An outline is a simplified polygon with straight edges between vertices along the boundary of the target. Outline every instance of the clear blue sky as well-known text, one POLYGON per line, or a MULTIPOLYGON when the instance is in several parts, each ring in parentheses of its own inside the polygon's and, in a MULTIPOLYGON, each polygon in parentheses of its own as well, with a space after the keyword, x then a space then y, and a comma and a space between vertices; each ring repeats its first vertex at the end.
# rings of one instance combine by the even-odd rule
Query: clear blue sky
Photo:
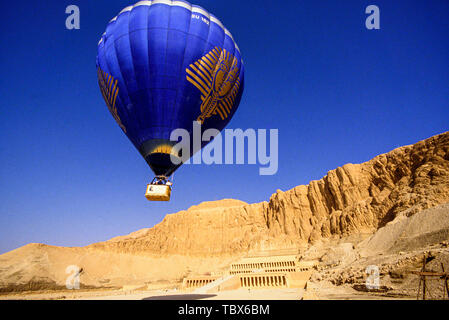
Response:
POLYGON ((448 130, 449 124, 449 0, 390 1, 328 1, 324 0, 282 1, 201 0, 194 2, 217 16, 234 35, 245 60, 245 91, 239 108, 228 128, 279 128, 279 172, 273 176, 258 176, 258 165, 189 165, 177 170, 172 199, 169 203, 147 202, 143 191, 153 173, 113 120, 102 98, 97 84, 95 62, 97 43, 108 21, 124 7, 136 1, 103 0, 39 1, 26 0, 4 4, 1 12, 0 97, 0 254, 33 241, 68 246, 81 246, 155 225, 168 213, 172 213, 207 200, 237 198, 251 203, 267 200, 277 188, 284 190, 322 177, 330 170, 349 162, 359 163, 399 146, 409 144, 448 130), (81 12, 81 30, 65 29, 65 7, 70 4, 78 5, 81 12), (380 7, 381 30, 366 30, 365 25, 365 9, 371 3, 380 7))

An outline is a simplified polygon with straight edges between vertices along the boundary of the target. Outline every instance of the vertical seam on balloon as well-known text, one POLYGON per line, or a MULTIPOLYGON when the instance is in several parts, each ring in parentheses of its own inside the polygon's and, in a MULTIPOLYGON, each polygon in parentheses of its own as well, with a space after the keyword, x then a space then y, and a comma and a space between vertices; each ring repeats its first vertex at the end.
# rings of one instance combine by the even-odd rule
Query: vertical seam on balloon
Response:
MULTIPOLYGON (((234 61, 237 65, 238 63, 237 59, 235 55, 236 51, 236 45, 235 40, 231 37, 230 37, 234 46, 234 49, 232 54, 233 60, 231 64, 231 67, 234 63, 234 61)), ((235 88, 235 86, 239 85, 239 77, 237 77, 234 81, 233 87, 230 90, 229 94, 232 94, 235 88)), ((231 73, 231 69, 230 70, 226 79, 227 80, 231 73)), ((229 111, 232 111, 233 105, 231 105, 231 110, 229 111)), ((229 118, 231 112, 229 112, 228 115, 229 118)), ((231 118, 228 120, 231 121, 231 118)), ((240 75, 240 72, 239 73, 240 75)))
MULTIPOLYGON (((242 59, 240 56, 241 63, 239 75, 238 80, 239 78, 239 88, 236 94, 234 101, 234 105, 236 105, 240 104, 240 101, 243 93, 244 85, 244 80, 243 76, 244 70, 244 66, 242 60, 242 59), (239 92, 241 92, 241 93, 239 98, 239 92)), ((236 112, 237 108, 234 108, 232 115, 236 112)), ((241 56, 240 50, 239 53, 241 56)))
MULTIPOLYGON (((133 52, 131 44, 130 29, 130 24, 131 12, 134 10, 132 9, 128 11, 127 12, 127 29, 128 33, 127 37, 128 39, 129 49, 131 57, 132 74, 138 90, 140 89, 139 84, 137 80, 134 62, 133 52)), ((139 132, 142 132, 143 127, 143 123, 141 123, 143 120, 139 113, 137 106, 133 105, 133 109, 138 111, 137 114, 139 115, 137 121, 138 126, 139 128, 139 132)), ((129 95, 129 91, 128 89, 128 93, 129 95)), ((131 101, 131 97, 130 95, 130 99, 131 101)))
MULTIPOLYGON (((119 90, 119 94, 118 97, 121 104, 122 105, 121 112, 124 113, 128 121, 127 125, 128 124, 130 123, 131 118, 134 118, 134 116, 131 117, 131 113, 128 112, 128 108, 123 104, 125 104, 123 99, 121 99, 121 93, 125 90, 126 90, 126 94, 129 98, 129 91, 124 77, 122 72, 117 53, 117 51, 115 43, 115 39, 112 39, 112 43, 111 47, 113 47, 115 58, 117 62, 118 70, 120 74, 120 78, 122 79, 124 87, 124 90, 119 90)), ((107 60, 105 55, 105 57, 104 57, 109 69, 111 69, 109 61, 107 60)), ((128 137, 135 136, 130 134, 128 137)), ((134 141, 135 144, 138 141, 134 141)), ((104 49, 104 54, 106 54, 105 51, 104 49)), ((135 130, 130 130, 133 131, 135 130)))
MULTIPOLYGON (((206 50, 209 43, 209 39, 211 34, 211 27, 210 14, 211 13, 207 12, 209 16, 208 19, 209 19, 208 30, 208 31, 204 47, 202 51, 202 52, 201 56, 207 59, 204 60, 207 64, 208 60, 206 56, 206 50)), ((213 74, 214 68, 213 66, 211 67, 212 71, 212 76, 213 74)), ((200 108, 200 116, 202 111, 200 108)), ((201 149, 203 147, 202 143, 201 145, 201 149)), ((212 89, 213 91, 213 88, 212 89)))
MULTIPOLYGON (((148 79, 149 83, 148 84, 148 94, 149 100, 146 102, 149 103, 151 99, 151 107, 154 107, 154 101, 153 88, 150 88, 152 67, 151 68, 150 59, 150 49, 149 42, 150 30, 149 26, 150 12, 152 6, 152 2, 148 7, 146 23, 146 28, 147 34, 146 38, 147 50, 147 56, 148 74, 149 72, 148 79)), ((151 126, 151 128, 153 128, 155 123, 153 114, 150 115, 151 119, 149 119, 151 126)))
MULTIPOLYGON (((178 81, 180 81, 180 85, 182 83, 181 79, 183 79, 183 69, 185 61, 185 54, 188 43, 188 38, 190 34, 190 30, 192 17, 192 13, 191 8, 193 7, 190 7, 190 14, 188 20, 189 25, 187 29, 185 43, 184 50, 182 55, 182 59, 180 69, 180 77, 178 81)), ((180 94, 180 87, 182 86, 178 86, 178 88, 176 91, 175 106, 179 105, 178 104, 178 97, 180 94)), ((185 86, 182 88, 185 89, 185 86)))
MULTIPOLYGON (((171 0, 171 5, 167 6, 169 7, 168 14, 167 30, 166 43, 165 51, 164 66, 164 70, 165 78, 167 81, 168 76, 167 71, 167 61, 168 49, 169 33, 170 29, 169 29, 171 18, 172 9, 173 5, 173 0, 171 0)), ((163 112, 162 119, 163 120, 162 123, 165 123, 166 117, 170 115, 170 111, 169 113, 168 110, 164 110, 167 108, 163 107, 165 108, 162 108, 163 112)), ((166 90, 170 90, 168 89, 163 89, 166 90)), ((164 129, 167 128, 166 126, 164 129)))
MULTIPOLYGON (((129 120, 129 115, 125 107, 125 110, 121 110, 122 116, 121 118, 122 124, 127 128, 127 132, 133 131, 132 129, 128 128, 129 120), (127 121, 125 126, 124 123, 125 122, 123 119, 124 117, 127 121)), ((112 69, 108 60, 106 56, 106 41, 104 41, 103 46, 102 55, 103 53, 103 58, 110 73, 112 74, 112 69)), ((118 102, 123 106, 123 102, 120 95, 122 91, 123 90, 117 90, 117 93, 121 92, 118 94, 118 102)), ((119 68, 121 78, 123 78, 123 77, 121 73, 119 62, 117 64, 119 68)), ((115 103, 117 100, 114 100, 115 103)), ((117 112, 118 114, 118 110, 117 108, 117 112)))
MULTIPOLYGON (((233 60, 232 58, 231 67, 234 63, 234 59, 237 60, 236 56, 235 58, 236 45, 234 39, 231 37, 229 37, 231 40, 234 46, 234 48, 232 54, 233 60)), ((238 82, 238 78, 239 80, 238 76, 234 83, 234 84, 227 95, 231 94, 238 82)), ((231 73, 231 69, 230 67, 229 70, 226 76, 225 81, 228 80, 229 77, 231 73)), ((229 117, 233 108, 233 105, 230 106, 231 110, 230 112, 227 112, 227 117, 229 117)), ((224 43, 226 40, 226 32, 225 34, 225 38, 224 39, 223 46, 224 48, 224 43)), ((240 75, 241 69, 240 71, 239 69, 239 77, 240 75)), ((228 57, 230 53, 231 52, 228 52, 228 57)), ((222 86, 224 83, 223 81, 223 83, 222 86)), ((235 106, 235 101, 234 104, 235 106)), ((231 120, 230 118, 229 121, 231 120)), ((220 103, 221 105, 221 102, 220 103)))

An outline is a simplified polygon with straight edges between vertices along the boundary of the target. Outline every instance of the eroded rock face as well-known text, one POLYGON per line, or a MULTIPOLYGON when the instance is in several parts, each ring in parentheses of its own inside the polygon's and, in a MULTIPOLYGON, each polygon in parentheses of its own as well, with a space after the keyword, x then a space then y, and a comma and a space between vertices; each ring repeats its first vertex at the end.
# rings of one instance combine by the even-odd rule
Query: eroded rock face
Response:
MULTIPOLYGON (((214 255, 231 254, 237 252, 247 252, 254 243, 258 243, 266 235, 267 231, 264 213, 268 207, 266 202, 248 205, 243 202, 239 203, 235 206, 215 206, 211 203, 194 206, 185 211, 167 215, 162 222, 150 229, 146 229, 139 237, 135 237, 134 233, 129 236, 121 237, 112 241, 108 241, 91 245, 91 247, 100 248, 117 252, 144 252, 149 254, 162 255, 178 254, 194 256, 199 255, 207 256, 214 255)), ((216 202, 220 204, 221 200, 216 202)))
MULTIPOLYGON (((0 256, 0 290, 5 292, 47 288, 64 288, 67 277, 66 268, 70 265, 83 267, 82 284, 89 287, 121 286, 127 284, 155 283, 161 279, 175 283, 190 274, 201 274, 226 270, 232 262, 251 251, 300 248, 312 242, 316 243, 303 253, 307 259, 321 259, 324 265, 342 265, 352 262, 356 257, 350 238, 359 239, 362 233, 371 234, 389 222, 391 223, 363 243, 365 251, 406 250, 444 239, 448 228, 437 222, 445 217, 444 206, 431 214, 422 210, 449 202, 449 131, 413 145, 399 148, 361 164, 349 164, 331 171, 323 178, 284 192, 278 191, 266 202, 250 204, 237 200, 228 199, 204 203, 165 217, 158 225, 86 247, 63 248, 38 244, 30 244, 0 256), (344 237, 348 243, 332 248, 334 242, 326 239, 344 237), (406 227, 401 228, 401 220, 413 215, 406 227), (409 241, 402 241, 403 234, 402 230, 408 230, 409 241), (402 246, 395 246, 399 240, 402 246), (384 236, 390 231, 391 236, 384 236)), ((356 276, 338 275, 335 281, 341 284, 361 278, 364 271, 362 267, 356 276)))
POLYGON ((93 247, 121 252, 141 252, 158 255, 172 254, 195 255, 238 255, 254 250, 298 247, 303 244, 325 238, 346 236, 359 233, 371 233, 395 218, 400 213, 409 216, 424 209, 449 201, 449 131, 409 146, 401 147, 361 164, 348 164, 331 171, 323 178, 284 192, 278 190, 266 203, 246 204, 237 200, 225 200, 205 203, 174 214, 167 215, 161 223, 140 233, 92 245, 93 247))

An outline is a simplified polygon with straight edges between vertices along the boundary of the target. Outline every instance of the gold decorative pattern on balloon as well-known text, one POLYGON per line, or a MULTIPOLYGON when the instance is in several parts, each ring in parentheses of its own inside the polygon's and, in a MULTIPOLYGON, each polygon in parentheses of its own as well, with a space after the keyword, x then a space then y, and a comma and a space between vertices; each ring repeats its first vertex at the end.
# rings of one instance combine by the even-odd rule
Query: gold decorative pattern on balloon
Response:
POLYGON ((201 99, 201 113, 197 119, 202 124, 208 118, 214 115, 218 114, 222 120, 226 119, 230 114, 239 90, 240 84, 238 62, 234 55, 230 53, 225 49, 219 47, 215 47, 203 57, 191 64, 186 70, 186 79, 202 92, 201 99))
POLYGON ((99 85, 104 99, 110 112, 116 121, 126 134, 126 128, 122 123, 115 106, 116 100, 118 93, 119 89, 118 84, 118 80, 111 75, 105 72, 98 67, 97 72, 99 85))

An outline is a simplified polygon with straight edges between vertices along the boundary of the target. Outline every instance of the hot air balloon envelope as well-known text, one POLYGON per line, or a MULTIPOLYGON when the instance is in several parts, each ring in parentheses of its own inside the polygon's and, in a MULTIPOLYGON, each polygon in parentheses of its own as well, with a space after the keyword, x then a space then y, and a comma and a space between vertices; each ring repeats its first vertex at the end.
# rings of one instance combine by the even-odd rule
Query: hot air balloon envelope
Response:
MULTIPOLYGON (((222 130, 230 120, 238 107, 244 87, 244 68, 240 51, 231 34, 217 18, 202 8, 183 1, 157 1, 141 1, 124 9, 110 21, 98 44, 98 52, 96 61, 99 85, 108 108, 117 123, 141 154, 156 175, 169 176, 180 166, 169 159, 176 141, 170 141, 170 134, 174 129, 183 128, 192 133, 192 122, 197 121, 202 124, 202 131, 212 128, 222 130)), ((203 146, 208 142, 201 142, 203 146)))

